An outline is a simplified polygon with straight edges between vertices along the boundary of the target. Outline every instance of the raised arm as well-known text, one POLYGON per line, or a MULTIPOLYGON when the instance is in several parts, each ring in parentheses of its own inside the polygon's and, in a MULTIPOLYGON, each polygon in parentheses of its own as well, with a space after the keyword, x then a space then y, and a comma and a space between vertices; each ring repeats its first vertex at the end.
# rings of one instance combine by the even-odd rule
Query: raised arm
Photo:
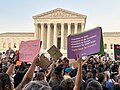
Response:
POLYGON ((80 90, 80 87, 82 79, 82 59, 78 57, 77 56, 78 68, 76 77, 75 84, 75 85, 73 90, 80 90))
POLYGON ((51 64, 49 72, 46 74, 46 77, 50 77, 49 76, 52 72, 54 68, 55 62, 54 60, 52 64, 51 64))
POLYGON ((39 58, 40 58, 38 54, 34 59, 31 65, 23 78, 22 82, 17 86, 16 90, 22 90, 22 89, 26 84, 30 82, 33 76, 36 65, 39 63, 39 58))
POLYGON ((88 56, 84 62, 81 64, 83 65, 88 61, 91 56, 88 56))
POLYGON ((39 63, 39 55, 37 55, 34 59, 32 63, 24 77, 23 80, 30 79, 32 79, 34 72, 34 71, 36 67, 37 63, 39 63))
POLYGON ((15 68, 16 63, 19 59, 19 53, 18 52, 15 54, 14 61, 12 61, 12 62, 8 69, 6 73, 10 76, 12 76, 13 72, 15 68))

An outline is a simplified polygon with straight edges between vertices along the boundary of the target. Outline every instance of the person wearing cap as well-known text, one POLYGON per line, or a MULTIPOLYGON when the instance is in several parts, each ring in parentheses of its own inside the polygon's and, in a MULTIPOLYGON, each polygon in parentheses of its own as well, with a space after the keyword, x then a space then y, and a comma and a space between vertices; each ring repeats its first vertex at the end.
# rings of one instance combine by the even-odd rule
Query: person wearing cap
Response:
POLYGON ((58 86, 59 86, 59 85, 63 79, 63 67, 59 65, 56 67, 55 68, 52 73, 51 76, 49 83, 49 84, 51 87, 58 86))
POLYGON ((70 75, 72 69, 70 68, 65 68, 65 75, 62 77, 65 79, 71 78, 70 75))

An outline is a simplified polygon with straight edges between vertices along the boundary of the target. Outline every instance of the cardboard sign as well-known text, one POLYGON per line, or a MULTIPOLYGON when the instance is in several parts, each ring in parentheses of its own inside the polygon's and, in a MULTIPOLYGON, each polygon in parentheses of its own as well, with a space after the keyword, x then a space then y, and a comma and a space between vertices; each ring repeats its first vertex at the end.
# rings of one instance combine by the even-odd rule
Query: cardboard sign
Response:
POLYGON ((25 62, 32 62, 32 61, 35 57, 35 55, 36 57, 38 53, 39 55, 41 44, 43 43, 39 40, 31 40, 29 41, 22 41, 19 48, 19 60, 25 62))
POLYGON ((102 54, 104 53, 103 40, 102 34, 102 30, 101 27, 97 27, 97 28, 92 29, 86 32, 84 32, 80 34, 72 35, 68 36, 67 40, 68 42, 67 52, 68 54, 68 58, 73 59, 75 59, 77 54, 78 56, 79 54, 79 57, 85 56, 97 53, 102 54))
POLYGON ((54 46, 56 45, 53 45, 48 51, 48 52, 51 56, 52 57, 55 59, 57 59, 63 56, 62 55, 62 54, 59 49, 54 46))
POLYGON ((49 60, 46 56, 45 57, 43 53, 40 57, 40 59, 39 66, 43 69, 47 69, 50 65, 52 62, 50 61, 49 60))
POLYGON ((114 45, 114 54, 115 60, 120 60, 120 45, 114 45))

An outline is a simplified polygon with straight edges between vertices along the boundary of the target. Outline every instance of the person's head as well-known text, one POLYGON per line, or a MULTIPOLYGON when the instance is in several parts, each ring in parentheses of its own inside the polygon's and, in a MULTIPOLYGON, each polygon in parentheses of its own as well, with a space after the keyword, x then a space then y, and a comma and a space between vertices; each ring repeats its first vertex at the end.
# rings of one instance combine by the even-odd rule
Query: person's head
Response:
POLYGON ((46 81, 42 80, 40 81, 32 81, 25 85, 22 90, 52 90, 48 83, 46 81))
POLYGON ((74 81, 73 83, 72 79, 68 78, 69 79, 62 80, 60 84, 60 85, 63 89, 64 90, 73 90, 74 86, 74 81))
POLYGON ((92 69, 92 64, 88 64, 87 67, 87 69, 92 69))
POLYGON ((64 59, 63 57, 62 63, 65 68, 69 66, 69 60, 65 57, 64 59))
POLYGON ((62 60, 60 58, 58 62, 60 64, 62 64, 62 60))
POLYGON ((96 90, 95 87, 89 86, 85 89, 88 90, 96 90))
POLYGON ((93 71, 91 71, 94 76, 95 74, 95 77, 98 72, 99 71, 95 68, 93 69, 91 70, 93 71))
POLYGON ((111 79, 115 79, 113 80, 117 82, 117 77, 118 73, 117 72, 115 73, 116 72, 110 74, 110 76, 111 79))
POLYGON ((0 88, 1 86, 0 90, 12 90, 12 85, 8 74, 4 73, 0 73, 0 88))
POLYGON ((48 72, 48 70, 46 69, 42 69, 40 70, 39 71, 39 72, 43 72, 45 75, 45 77, 48 72))
POLYGON ((86 80, 85 85, 86 87, 87 85, 90 81, 95 80, 92 78, 90 78, 86 80))
POLYGON ((105 71, 104 73, 105 77, 105 81, 106 80, 110 79, 110 72, 109 71, 105 71))
MULTIPOLYGON (((95 88, 95 90, 104 90, 102 89, 102 85, 97 81, 96 80, 93 80, 91 81, 87 84, 87 87, 86 87, 87 90, 90 90, 90 89, 87 89, 87 88, 92 87, 95 88)), ((92 90, 92 89, 91 89, 92 90)))
POLYGON ((36 72, 35 79, 36 80, 44 80, 45 78, 45 74, 42 72, 38 72, 37 74, 36 72))
POLYGON ((51 79, 55 79, 59 80, 63 79, 63 67, 59 66, 55 67, 55 68, 52 73, 51 75, 51 79))
POLYGON ((70 68, 65 68, 65 74, 71 74, 69 73, 73 70, 70 68))
POLYGON ((77 74, 77 69, 79 68, 75 68, 74 70, 73 68, 70 74, 70 76, 71 78, 76 76, 77 74))
POLYGON ((97 68, 99 67, 99 63, 97 62, 94 63, 96 69, 97 68))
POLYGON ((87 62, 87 63, 92 64, 94 59, 92 55, 87 62))
POLYGON ((55 67, 55 71, 54 69, 55 74, 59 75, 58 76, 62 75, 63 67, 62 66, 59 66, 55 67))
POLYGON ((60 85, 56 85, 52 87, 52 90, 64 90, 60 85))
POLYGON ((102 84, 103 83, 105 78, 103 73, 99 73, 101 74, 98 74, 98 81, 102 84))
POLYGON ((87 72, 86 79, 93 78, 93 74, 91 72, 87 72))

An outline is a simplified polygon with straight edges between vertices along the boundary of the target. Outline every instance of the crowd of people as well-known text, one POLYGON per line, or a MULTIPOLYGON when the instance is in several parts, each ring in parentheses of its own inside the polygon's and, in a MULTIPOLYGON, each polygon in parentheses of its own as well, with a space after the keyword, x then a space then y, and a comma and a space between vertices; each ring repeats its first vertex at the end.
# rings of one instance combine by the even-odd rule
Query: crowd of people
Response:
POLYGON ((19 66, 16 66, 16 63, 19 59, 19 52, 17 51, 14 56, 13 58, 8 57, 4 58, 1 57, 0 60, 0 90, 120 90, 120 62, 118 61, 114 61, 109 58, 107 60, 103 60, 102 57, 104 56, 97 55, 95 58, 95 55, 90 55, 83 59, 76 55, 77 65, 76 67, 70 66, 70 60, 66 57, 65 57, 62 59, 55 60, 53 57, 54 60, 49 59, 52 61, 52 64, 47 68, 42 69, 38 64, 40 60, 40 55, 37 55, 34 59, 32 63, 30 64, 26 62, 21 62, 23 63, 19 66))

